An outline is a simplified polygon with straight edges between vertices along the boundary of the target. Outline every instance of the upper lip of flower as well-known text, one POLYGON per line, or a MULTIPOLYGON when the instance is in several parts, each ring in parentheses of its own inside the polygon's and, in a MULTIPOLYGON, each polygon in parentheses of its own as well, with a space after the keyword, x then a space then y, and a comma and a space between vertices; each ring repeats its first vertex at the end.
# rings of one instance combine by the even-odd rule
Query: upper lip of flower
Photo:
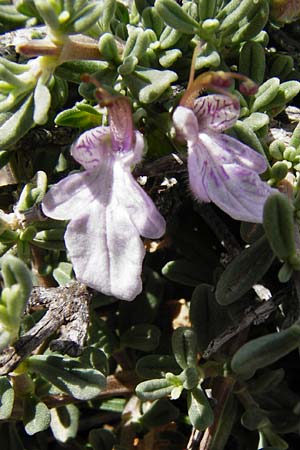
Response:
POLYGON ((196 197, 205 202, 213 201, 222 209, 235 219, 252 222, 262 222, 263 205, 266 199, 273 191, 266 183, 261 180, 258 174, 264 172, 267 167, 266 159, 254 150, 230 136, 221 133, 235 123, 239 114, 239 105, 236 100, 224 95, 214 94, 193 101, 193 108, 182 106, 177 107, 173 115, 173 121, 180 135, 184 137, 188 144, 188 163, 190 186, 196 197))

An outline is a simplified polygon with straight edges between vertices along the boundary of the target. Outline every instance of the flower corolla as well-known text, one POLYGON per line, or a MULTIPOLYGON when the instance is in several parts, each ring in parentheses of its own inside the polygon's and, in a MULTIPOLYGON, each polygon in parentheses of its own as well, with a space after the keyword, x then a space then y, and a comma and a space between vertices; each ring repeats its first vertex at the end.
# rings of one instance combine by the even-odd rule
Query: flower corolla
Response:
POLYGON ((89 286, 107 295, 111 295, 124 300, 133 300, 142 290, 141 272, 145 249, 140 236, 147 238, 159 238, 165 233, 165 222, 151 199, 136 181, 131 173, 131 166, 141 160, 144 143, 141 133, 133 129, 131 108, 127 98, 113 97, 106 93, 104 104, 108 107, 110 126, 101 126, 84 132, 72 147, 71 154, 84 168, 82 172, 71 174, 52 187, 44 198, 42 205, 43 212, 51 218, 61 220, 70 220, 65 233, 65 242, 77 279, 89 286))
MULTIPOLYGON (((266 182, 262 181, 259 175, 267 170, 267 163, 264 157, 253 149, 230 136, 222 133, 233 125, 239 117, 240 108, 238 100, 229 94, 212 94, 194 99, 195 93, 199 88, 198 82, 193 92, 193 83, 189 92, 187 91, 179 105, 175 110, 173 116, 173 122, 179 136, 187 141, 188 149, 188 167, 190 188, 197 199, 203 202, 212 202, 236 220, 258 223, 262 222, 264 204, 267 198, 274 190, 266 182)), ((224 92, 223 88, 218 90, 224 92)), ((218 80, 223 78, 218 76, 218 80)))

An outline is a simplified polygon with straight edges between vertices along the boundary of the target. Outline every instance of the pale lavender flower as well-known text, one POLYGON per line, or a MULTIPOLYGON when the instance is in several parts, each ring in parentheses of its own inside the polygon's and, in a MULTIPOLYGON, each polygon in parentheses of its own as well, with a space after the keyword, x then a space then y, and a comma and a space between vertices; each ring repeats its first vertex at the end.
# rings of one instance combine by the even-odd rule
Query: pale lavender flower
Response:
POLYGON ((190 187, 196 198, 203 202, 213 202, 230 216, 237 220, 259 223, 262 222, 264 204, 267 198, 274 190, 265 182, 260 179, 259 174, 264 172, 267 168, 267 163, 263 156, 244 144, 222 132, 232 126, 239 117, 239 104, 236 98, 229 95, 221 95, 217 94, 201 97, 195 100, 187 93, 186 98, 187 108, 184 104, 176 108, 173 117, 173 121, 178 134, 186 140, 188 145, 188 167, 190 187))
POLYGON ((101 126, 83 133, 71 149, 72 156, 86 169, 82 172, 71 174, 50 189, 44 198, 42 207, 45 214, 52 218, 60 220, 70 220, 65 235, 65 243, 78 280, 107 295, 111 295, 124 300, 132 300, 142 291, 141 271, 145 250, 140 235, 149 238, 159 238, 165 233, 165 222, 152 201, 132 176, 131 165, 141 160, 143 147, 143 137, 139 132, 133 130, 131 110, 126 98, 110 98, 109 111, 110 127, 101 126))

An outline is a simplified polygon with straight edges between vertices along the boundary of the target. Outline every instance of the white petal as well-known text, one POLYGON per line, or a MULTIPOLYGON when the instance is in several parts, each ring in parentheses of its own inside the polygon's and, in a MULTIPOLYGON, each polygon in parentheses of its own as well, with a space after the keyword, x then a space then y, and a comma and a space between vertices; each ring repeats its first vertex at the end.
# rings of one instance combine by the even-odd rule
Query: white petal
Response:
POLYGON ((210 202, 211 200, 206 190, 205 181, 207 174, 208 161, 209 157, 208 156, 205 148, 198 143, 191 146, 189 143, 188 169, 190 186, 191 190, 198 199, 203 202, 210 202))
POLYGON ((231 127, 239 117, 240 109, 238 100, 225 95, 212 94, 204 97, 199 97, 194 104, 194 112, 197 118, 199 126, 199 130, 210 129, 219 132, 221 132, 231 127))
POLYGON ((135 141, 133 149, 131 150, 116 153, 116 157, 117 159, 122 160, 123 165, 130 167, 132 165, 137 163, 141 161, 144 147, 144 142, 143 137, 141 133, 137 131, 134 132, 135 140, 135 141))
POLYGON ((151 199, 136 181, 128 170, 119 163, 114 163, 114 194, 118 199, 120 204, 125 207, 132 222, 138 230, 139 234, 147 238, 160 238, 165 232, 165 221, 159 212, 151 199))
MULTIPOLYGON (((85 171, 68 176, 52 187, 50 189, 43 199, 42 206, 43 212, 49 217, 59 220, 67 220, 78 217, 98 195, 100 187, 99 184, 99 173, 101 178, 101 172, 89 171, 85 171)), ((103 169, 103 177, 105 177, 105 172, 103 169)))
POLYGON ((65 235, 65 240, 77 279, 91 287, 107 295, 111 295, 121 299, 131 301, 142 291, 141 275, 142 263, 145 251, 137 230, 131 221, 125 209, 113 200, 107 205, 95 200, 79 218, 70 222, 65 235))
POLYGON ((173 122, 177 133, 179 138, 183 138, 188 141, 191 142, 197 141, 199 129, 196 116, 192 110, 186 107, 178 106, 175 110, 173 114, 173 122))

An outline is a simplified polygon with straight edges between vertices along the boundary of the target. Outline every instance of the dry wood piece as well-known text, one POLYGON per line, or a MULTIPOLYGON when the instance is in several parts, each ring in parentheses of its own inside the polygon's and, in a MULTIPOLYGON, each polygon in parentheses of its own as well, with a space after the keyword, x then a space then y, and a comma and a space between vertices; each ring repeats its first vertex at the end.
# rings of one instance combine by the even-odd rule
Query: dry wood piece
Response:
POLYGON ((19 365, 21 361, 27 357, 54 333, 59 332, 60 337, 50 342, 50 349, 54 351, 58 351, 74 357, 80 354, 86 338, 89 322, 89 305, 92 294, 88 290, 86 286, 78 282, 74 282, 65 286, 53 288, 34 287, 28 301, 27 310, 28 312, 40 309, 47 309, 45 315, 26 333, 12 346, 7 348, 0 357, 0 375, 5 375, 12 371, 19 365))

